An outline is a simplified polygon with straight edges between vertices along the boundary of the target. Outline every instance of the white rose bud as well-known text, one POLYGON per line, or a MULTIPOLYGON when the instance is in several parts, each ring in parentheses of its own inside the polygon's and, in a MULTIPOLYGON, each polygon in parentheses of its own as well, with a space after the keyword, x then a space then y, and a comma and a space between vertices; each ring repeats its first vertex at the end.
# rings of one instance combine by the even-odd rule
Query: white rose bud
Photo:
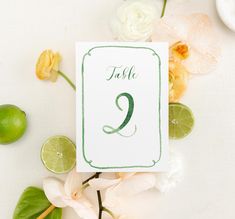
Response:
POLYGON ((130 0, 124 2, 118 9, 115 15, 111 21, 111 28, 113 32, 116 39, 122 41, 149 41, 150 37, 153 32, 154 20, 160 17, 159 1, 147 0, 130 0))

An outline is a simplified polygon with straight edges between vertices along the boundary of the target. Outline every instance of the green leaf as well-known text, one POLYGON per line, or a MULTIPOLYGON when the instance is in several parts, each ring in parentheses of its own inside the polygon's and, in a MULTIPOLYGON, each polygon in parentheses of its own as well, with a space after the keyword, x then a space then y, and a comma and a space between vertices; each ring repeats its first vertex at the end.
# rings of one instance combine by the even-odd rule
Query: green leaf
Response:
MULTIPOLYGON (((38 188, 34 187, 29 187, 24 190, 24 191, 19 200, 14 212, 13 219, 35 219, 48 208, 51 204, 45 195, 44 191, 38 188)), ((46 218, 47 219, 61 219, 62 217, 62 209, 55 208, 46 218)))
POLYGON ((57 208, 51 212, 45 219, 61 219, 62 217, 62 208, 57 208))

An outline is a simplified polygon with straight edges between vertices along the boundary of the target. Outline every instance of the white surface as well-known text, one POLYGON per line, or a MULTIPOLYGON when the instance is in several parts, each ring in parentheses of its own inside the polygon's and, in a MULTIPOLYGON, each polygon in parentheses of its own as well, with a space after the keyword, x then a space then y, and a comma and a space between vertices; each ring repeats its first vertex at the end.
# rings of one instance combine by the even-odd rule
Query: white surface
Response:
POLYGON ((235 1, 233 0, 216 0, 216 6, 218 13, 223 21, 229 28, 235 32, 235 1))
POLYGON ((78 43, 76 48, 77 54, 77 87, 84 87, 83 91, 77 93, 77 150, 77 170, 80 172, 93 172, 97 171, 110 172, 146 172, 166 171, 168 166, 168 76, 168 43, 137 43, 103 42, 101 43, 78 43), (103 129, 110 131, 110 127, 117 129, 124 121, 130 106, 127 97, 122 95, 117 101, 122 110, 118 109, 115 103, 117 96, 127 92, 133 99, 133 113, 128 124, 117 133, 105 133, 103 129), (126 68, 125 75, 132 67, 132 74, 135 74, 135 78, 122 78, 110 77, 113 73, 121 75, 126 68), (157 55, 153 56, 154 50, 157 55), (159 106, 161 106, 161 110, 159 112, 159 106))
MULTIPOLYGON (((41 186, 43 177, 53 175, 42 166, 39 155, 41 144, 48 137, 55 134, 63 134, 75 139, 75 92, 60 78, 56 84, 47 83, 37 80, 34 74, 34 65, 39 54, 43 49, 50 48, 60 51, 63 56, 62 68, 74 81, 75 77, 75 59, 74 45, 75 41, 107 41, 112 39, 107 24, 109 18, 120 0, 49 0, 25 0, 19 1, 15 0, 1 1, 0 14, 0 100, 1 104, 6 103, 13 103, 23 108, 27 113, 29 121, 29 127, 26 135, 18 142, 12 145, 0 147, 0 169, 1 173, 0 188, 0 218, 10 219, 18 199, 24 188, 30 185, 41 186)), ((127 203, 122 203, 132 218, 143 219, 147 218, 178 219, 219 219, 223 218, 234 219, 235 187, 235 176, 234 172, 235 160, 235 116, 234 112, 235 102, 235 34, 225 27, 218 17, 213 0, 197 0, 185 1, 180 5, 176 6, 173 0, 166 13, 205 12, 210 15, 221 38, 221 45, 223 52, 220 64, 214 74, 193 78, 190 82, 189 89, 182 102, 190 106, 196 116, 196 127, 190 136, 181 141, 172 141, 170 145, 185 156, 185 179, 180 185, 167 195, 161 195, 154 191, 150 191, 135 198, 127 203)), ((67 208, 64 212, 64 219, 76 219, 75 214, 67 208)))

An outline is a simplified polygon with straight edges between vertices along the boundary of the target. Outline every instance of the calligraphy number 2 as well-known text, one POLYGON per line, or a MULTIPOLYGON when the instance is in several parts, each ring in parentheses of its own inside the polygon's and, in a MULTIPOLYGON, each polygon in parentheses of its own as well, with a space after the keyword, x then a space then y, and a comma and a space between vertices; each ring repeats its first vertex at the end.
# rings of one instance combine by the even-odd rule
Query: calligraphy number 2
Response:
POLYGON ((119 104, 119 99, 122 97, 126 97, 128 101, 129 104, 128 111, 124 120, 118 128, 113 128, 112 126, 106 125, 103 126, 103 131, 107 134, 112 134, 116 133, 124 137, 130 137, 134 135, 136 133, 137 129, 136 125, 135 124, 135 128, 132 134, 130 135, 124 135, 119 132, 130 122, 128 121, 130 121, 134 111, 134 100, 132 96, 128 93, 120 93, 116 98, 115 103, 117 107, 120 111, 123 111, 119 104))

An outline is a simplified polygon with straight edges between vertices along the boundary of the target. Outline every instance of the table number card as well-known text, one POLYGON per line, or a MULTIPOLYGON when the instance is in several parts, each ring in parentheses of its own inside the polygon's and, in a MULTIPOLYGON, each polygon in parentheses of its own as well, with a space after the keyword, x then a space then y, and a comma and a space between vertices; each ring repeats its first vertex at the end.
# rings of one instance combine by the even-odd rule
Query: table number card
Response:
POLYGON ((77 77, 77 145, 77 172, 89 172, 100 171, 115 172, 119 171, 124 172, 164 171, 167 169, 168 157, 168 65, 168 45, 164 43, 77 43, 76 47, 77 77))

